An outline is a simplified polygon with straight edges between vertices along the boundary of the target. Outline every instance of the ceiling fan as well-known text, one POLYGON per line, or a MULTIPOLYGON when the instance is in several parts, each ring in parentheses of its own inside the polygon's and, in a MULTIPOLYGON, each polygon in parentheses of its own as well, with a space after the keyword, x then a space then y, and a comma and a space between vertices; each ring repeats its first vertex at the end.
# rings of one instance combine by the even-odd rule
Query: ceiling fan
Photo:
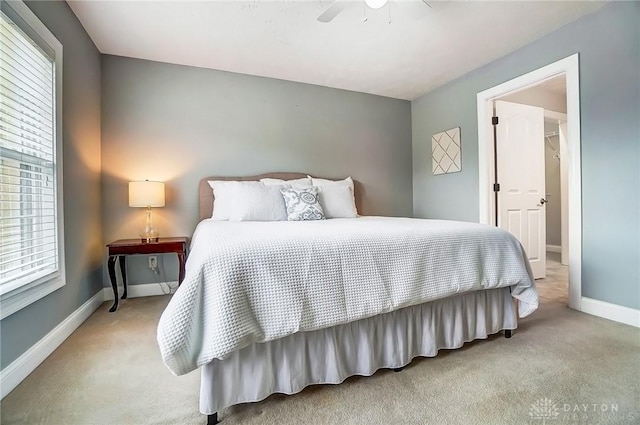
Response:
MULTIPOLYGON (((342 10, 352 4, 353 2, 342 0, 336 0, 316 19, 320 22, 327 23, 334 19, 342 10)), ((388 0, 364 0, 364 2, 369 8, 374 9, 379 9, 385 6, 388 2, 388 0)), ((424 2, 429 8, 433 7, 425 0, 422 0, 423 4, 424 2)))

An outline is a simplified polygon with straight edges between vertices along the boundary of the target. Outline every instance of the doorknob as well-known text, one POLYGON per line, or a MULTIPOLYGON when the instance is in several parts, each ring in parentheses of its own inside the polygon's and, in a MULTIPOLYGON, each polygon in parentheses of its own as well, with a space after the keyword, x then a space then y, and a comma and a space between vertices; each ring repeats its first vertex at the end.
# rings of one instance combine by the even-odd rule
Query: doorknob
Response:
POLYGON ((540 201, 540 205, 538 206, 543 206, 544 204, 548 202, 548 200, 544 198, 541 198, 540 201))

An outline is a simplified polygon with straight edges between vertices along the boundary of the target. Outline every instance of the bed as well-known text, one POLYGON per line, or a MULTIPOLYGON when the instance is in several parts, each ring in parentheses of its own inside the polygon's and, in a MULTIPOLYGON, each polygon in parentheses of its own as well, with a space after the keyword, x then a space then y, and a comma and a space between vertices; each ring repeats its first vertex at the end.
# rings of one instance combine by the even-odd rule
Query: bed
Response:
MULTIPOLYGON (((366 216, 295 222, 220 221, 211 219, 214 197, 208 181, 278 179, 305 179, 306 173, 272 173, 242 178, 207 177, 200 182, 200 222, 194 234, 183 282, 163 313, 158 328, 158 340, 164 363, 176 376, 201 368, 200 410, 211 424, 218 422, 218 412, 235 404, 260 401, 275 393, 295 394, 310 384, 336 384, 353 375, 371 375, 381 368, 400 370, 417 356, 432 357, 441 349, 455 349, 472 340, 483 339, 502 330, 509 338, 519 318, 531 314, 539 304, 527 258, 519 242, 509 232, 483 225, 450 221, 366 216)), ((351 190, 360 212, 362 187, 356 182, 351 190)))

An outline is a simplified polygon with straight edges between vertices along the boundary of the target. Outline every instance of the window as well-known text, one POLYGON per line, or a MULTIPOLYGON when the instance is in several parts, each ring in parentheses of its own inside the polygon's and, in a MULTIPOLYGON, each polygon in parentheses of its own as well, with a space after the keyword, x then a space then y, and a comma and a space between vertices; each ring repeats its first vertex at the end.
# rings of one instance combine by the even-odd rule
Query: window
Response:
POLYGON ((65 280, 62 235, 62 210, 60 112, 62 46, 38 19, 21 1, 3 1, 0 13, 0 319, 7 316, 64 285, 65 280))

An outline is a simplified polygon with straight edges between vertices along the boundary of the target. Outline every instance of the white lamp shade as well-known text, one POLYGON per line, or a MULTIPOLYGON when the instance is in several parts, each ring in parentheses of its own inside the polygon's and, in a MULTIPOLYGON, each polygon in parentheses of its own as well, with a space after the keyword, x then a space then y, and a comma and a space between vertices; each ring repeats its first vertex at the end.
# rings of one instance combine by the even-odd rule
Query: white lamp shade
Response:
POLYGON ((163 182, 150 181, 146 180, 144 181, 137 181, 129 182, 129 207, 165 207, 165 187, 163 182))

